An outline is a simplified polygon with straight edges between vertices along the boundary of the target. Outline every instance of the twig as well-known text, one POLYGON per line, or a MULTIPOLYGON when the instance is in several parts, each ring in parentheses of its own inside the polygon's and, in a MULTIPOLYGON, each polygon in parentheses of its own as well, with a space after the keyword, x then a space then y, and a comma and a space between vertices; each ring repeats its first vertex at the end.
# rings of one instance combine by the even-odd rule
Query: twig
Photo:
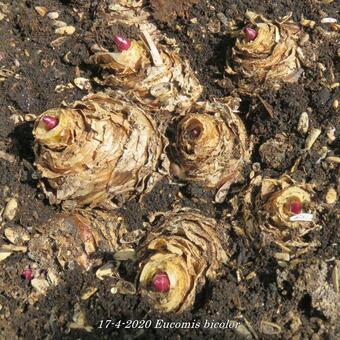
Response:
POLYGON ((158 50, 153 41, 150 35, 147 31, 143 30, 142 31, 142 38, 143 40, 146 44, 149 49, 151 56, 152 59, 155 66, 159 66, 163 65, 163 62, 158 50))

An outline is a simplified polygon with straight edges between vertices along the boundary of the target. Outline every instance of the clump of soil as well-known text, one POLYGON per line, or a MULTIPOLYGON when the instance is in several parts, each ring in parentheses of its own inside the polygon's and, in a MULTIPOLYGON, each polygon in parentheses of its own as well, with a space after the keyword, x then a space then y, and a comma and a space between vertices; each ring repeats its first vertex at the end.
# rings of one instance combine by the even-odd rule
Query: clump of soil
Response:
POLYGON ((187 19, 189 10, 193 5, 197 3, 197 0, 191 0, 187 1, 179 0, 170 1, 164 0, 150 0, 150 4, 153 11, 153 15, 155 19, 162 23, 170 26, 175 25, 178 19, 187 19))

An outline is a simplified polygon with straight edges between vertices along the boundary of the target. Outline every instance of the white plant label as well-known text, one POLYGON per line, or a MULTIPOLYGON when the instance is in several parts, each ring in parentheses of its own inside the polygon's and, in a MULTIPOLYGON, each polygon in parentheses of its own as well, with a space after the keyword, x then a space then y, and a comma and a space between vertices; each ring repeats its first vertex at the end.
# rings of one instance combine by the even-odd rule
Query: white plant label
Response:
POLYGON ((301 213, 290 217, 290 221, 304 221, 309 222, 313 221, 314 216, 312 215, 314 214, 308 213, 301 213))

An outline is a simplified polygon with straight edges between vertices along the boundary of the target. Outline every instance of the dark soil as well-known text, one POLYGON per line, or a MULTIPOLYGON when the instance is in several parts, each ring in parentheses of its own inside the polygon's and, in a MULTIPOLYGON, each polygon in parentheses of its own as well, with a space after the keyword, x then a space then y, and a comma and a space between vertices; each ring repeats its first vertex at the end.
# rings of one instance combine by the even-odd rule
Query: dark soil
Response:
MULTIPOLYGON (((322 209, 318 223, 323 227, 309 235, 321 244, 316 249, 302 256, 302 261, 288 269, 280 266, 272 255, 278 250, 274 246, 261 248, 230 230, 232 260, 229 266, 223 268, 217 281, 208 283, 198 294, 193 309, 182 315, 156 315, 137 295, 111 295, 109 282, 97 280, 93 271, 84 274, 77 268, 65 273, 61 283, 45 297, 34 303, 27 298, 33 287, 21 277, 22 270, 32 262, 26 254, 15 254, 0 263, 0 338, 9 339, 117 339, 157 339, 244 338, 241 332, 221 329, 151 329, 98 328, 101 320, 131 320, 202 321, 239 320, 242 325, 251 324, 258 338, 331 339, 340 338, 339 318, 325 317, 325 311, 314 306, 309 292, 296 286, 296 282, 304 278, 304 270, 316 262, 328 262, 330 271, 335 259, 340 257, 339 203, 331 208, 324 203, 324 195, 329 187, 338 185, 339 168, 332 163, 319 161, 321 155, 314 151, 327 144, 331 155, 339 154, 340 117, 331 104, 340 97, 338 88, 330 89, 324 88, 317 69, 307 69, 298 84, 285 85, 277 92, 266 91, 260 97, 243 97, 240 115, 255 143, 252 161, 260 163, 258 173, 276 178, 292 168, 297 158, 302 157, 297 169, 292 176, 297 180, 315 184, 316 198, 322 209), (309 112, 312 127, 321 128, 322 133, 311 152, 304 150, 305 137, 296 131, 300 114, 305 111, 309 112), (73 312, 77 303, 86 312, 87 324, 93 327, 93 332, 69 330, 66 325, 72 321, 73 312), (260 153, 261 145, 275 138, 286 138, 286 146, 274 157, 265 157, 260 153), (282 332, 278 335, 265 335, 260 329, 261 320, 281 324, 282 332), (93 286, 94 282, 99 291, 85 302, 79 298, 85 287, 93 286), (256 277, 246 280, 237 281, 237 271, 242 271, 243 278, 255 271, 256 277), (327 140, 327 130, 336 127, 335 140, 331 143, 327 140), (271 107, 271 115, 263 103, 271 107), (301 322, 295 327, 297 317, 301 322)), ((31 235, 60 209, 49 205, 37 187, 37 176, 32 165, 34 160, 32 149, 32 122, 23 122, 25 113, 38 114, 63 103, 79 99, 87 93, 75 87, 56 92, 56 85, 67 85, 76 77, 94 77, 98 72, 88 61, 93 43, 112 47, 114 34, 134 35, 135 30, 121 25, 108 24, 108 1, 5 0, 9 10, 5 19, 0 21, 0 68, 14 69, 17 76, 0 81, 0 150, 7 153, 5 158, 0 155, 0 209, 9 197, 17 196, 19 208, 15 218, 10 225, 14 227, 23 226, 31 235), (49 11, 58 11, 62 20, 76 27, 76 33, 68 37, 59 46, 50 43, 58 38, 48 18, 39 16, 33 8, 45 5, 49 11), (15 124, 13 116, 21 117, 22 124, 15 124)), ((223 70, 227 48, 232 43, 222 29, 210 31, 206 28, 218 22, 216 14, 222 11, 228 19, 242 19, 246 10, 253 10, 273 19, 293 11, 293 19, 299 21, 302 16, 320 23, 320 10, 338 19, 335 1, 327 5, 320 1, 263 0, 169 1, 150 0, 149 6, 159 27, 166 33, 178 41, 183 58, 188 58, 204 88, 202 99, 229 95, 236 88, 236 82, 225 77, 223 70)), ((243 189, 246 183, 232 187, 225 204, 213 204, 214 193, 194 185, 182 185, 171 183, 165 178, 142 201, 132 200, 119 210, 131 230, 139 228, 151 212, 170 210, 178 205, 199 208, 204 215, 215 217, 222 226, 240 218, 237 211, 230 216, 232 206, 230 200, 243 189)), ((336 57, 338 47, 331 41, 325 39, 319 50, 319 62, 335 70, 335 79, 339 79, 339 62, 336 57)), ((320 41, 320 31, 308 29, 312 41, 320 41)))

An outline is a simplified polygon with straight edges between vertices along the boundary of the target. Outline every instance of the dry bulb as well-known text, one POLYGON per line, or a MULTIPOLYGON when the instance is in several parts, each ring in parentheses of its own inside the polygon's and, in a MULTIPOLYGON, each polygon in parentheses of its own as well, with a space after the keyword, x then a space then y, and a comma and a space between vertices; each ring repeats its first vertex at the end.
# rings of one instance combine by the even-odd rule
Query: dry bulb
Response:
POLYGON ((181 312, 191 307, 194 302, 196 291, 203 286, 207 279, 214 279, 223 262, 227 262, 227 255, 223 249, 217 230, 217 226, 215 220, 202 216, 195 210, 182 209, 164 214, 144 243, 137 252, 137 258, 140 262, 139 290, 142 295, 149 300, 154 309, 164 312, 181 312))
POLYGON ((239 98, 228 97, 223 101, 203 102, 199 102, 192 106, 189 112, 182 118, 178 121, 175 141, 169 150, 171 162, 171 171, 172 175, 184 180, 196 182, 205 187, 217 189, 216 201, 222 203, 231 184, 237 181, 241 178, 241 173, 244 163, 249 161, 250 154, 245 127, 236 113, 239 106, 239 98))
POLYGON ((99 265, 94 253, 114 253, 120 246, 119 241, 125 229, 121 218, 113 213, 109 213, 94 209, 90 210, 81 209, 68 213, 59 214, 49 220, 46 224, 39 227, 39 234, 30 240, 28 249, 31 258, 42 265, 42 267, 56 267, 60 266, 64 269, 72 269, 76 263, 84 270, 88 270, 95 264, 99 265))
POLYGON ((192 102, 198 99, 202 92, 202 88, 187 61, 182 61, 177 52, 161 44, 157 44, 157 49, 149 35, 146 35, 148 39, 140 40, 129 39, 118 36, 115 37, 115 41, 118 48, 119 52, 113 52, 106 50, 99 51, 91 57, 92 63, 100 65, 104 71, 103 79, 101 83, 109 86, 116 90, 119 89, 123 91, 131 98, 155 110, 163 109, 171 112, 178 108, 182 110, 190 106, 192 102))
POLYGON ((227 61, 227 72, 234 75, 236 74, 240 79, 239 83, 240 91, 251 94, 260 90, 264 83, 279 86, 281 82, 297 82, 302 72, 301 63, 300 59, 303 55, 302 51, 298 44, 299 39, 302 32, 299 25, 290 20, 290 15, 275 21, 269 20, 258 14, 249 11, 245 14, 249 24, 237 38, 235 44, 227 61))
POLYGON ((37 118, 34 129, 36 165, 43 178, 41 185, 51 204, 63 203, 65 207, 70 208, 87 205, 95 206, 104 205, 111 198, 124 201, 136 193, 140 193, 152 186, 159 176, 158 172, 163 146, 163 140, 154 121, 145 110, 136 106, 121 95, 114 93, 108 95, 99 93, 85 97, 82 101, 78 101, 68 108, 52 109, 45 112, 37 118))
POLYGON ((284 175, 279 179, 263 178, 259 176, 253 179, 244 197, 243 216, 243 221, 247 234, 252 238, 257 238, 256 234, 260 233, 262 244, 273 242, 280 246, 284 250, 288 250, 294 247, 305 247, 314 245, 314 242, 309 243, 303 241, 302 237, 308 233, 316 227, 313 200, 313 193, 312 186, 308 184, 297 184, 288 176, 284 175))

